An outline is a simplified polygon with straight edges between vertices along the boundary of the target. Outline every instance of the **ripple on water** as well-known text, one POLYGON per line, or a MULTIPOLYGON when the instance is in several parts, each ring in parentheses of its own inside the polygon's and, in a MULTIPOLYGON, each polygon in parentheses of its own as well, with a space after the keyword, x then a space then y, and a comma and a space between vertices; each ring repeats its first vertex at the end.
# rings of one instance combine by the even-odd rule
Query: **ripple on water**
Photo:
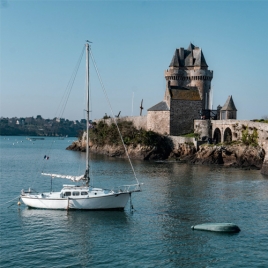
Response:
MULTIPOLYGON (((1 252, 0 267, 6 267, 146 267, 264 267, 268 262, 267 252, 268 240, 268 180, 257 171, 247 171, 214 167, 194 166, 176 163, 161 162, 163 163, 133 161, 139 180, 144 183, 142 193, 133 194, 134 214, 129 211, 129 203, 124 212, 93 212, 37 210, 14 206, 1 206, 0 220, 1 252), (233 235, 194 231, 190 227, 195 224, 205 222, 234 222, 241 228, 241 232, 233 235)), ((18 196, 21 189, 30 187, 33 180, 38 190, 50 190, 50 181, 37 175, 33 161, 42 150, 44 140, 37 144, 39 152, 37 153, 32 144, 28 143, 9 149, 8 144, 1 143, 1 204, 18 196)), ((101 179, 100 184, 112 184, 110 178, 114 173, 119 182, 134 182, 127 161, 114 159, 110 160, 100 156, 93 156, 92 166, 95 183, 99 172, 101 179)), ((66 172, 77 173, 76 162, 84 166, 84 159, 82 154, 67 151, 63 139, 56 149, 61 156, 61 160, 53 159, 53 168, 57 169, 66 168, 66 172)), ((54 180, 53 189, 59 189, 64 182, 54 180)))

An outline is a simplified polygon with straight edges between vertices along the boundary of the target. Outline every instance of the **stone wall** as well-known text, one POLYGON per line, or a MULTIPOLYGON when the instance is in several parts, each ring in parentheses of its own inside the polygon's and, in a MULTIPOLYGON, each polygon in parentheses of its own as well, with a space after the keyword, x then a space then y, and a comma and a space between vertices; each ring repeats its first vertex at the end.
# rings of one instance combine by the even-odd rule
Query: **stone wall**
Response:
POLYGON ((213 137, 216 130, 220 131, 221 135, 221 140, 218 142, 224 142, 224 134, 228 128, 231 132, 233 141, 242 139, 242 133, 248 126, 249 134, 252 134, 254 127, 258 132, 258 142, 260 146, 268 145, 268 124, 266 123, 255 122, 247 120, 240 120, 231 119, 227 120, 194 120, 194 132, 200 134, 200 137, 204 136, 213 137))
POLYGON ((181 144, 190 143, 195 144, 196 140, 195 142, 195 138, 186 137, 178 136, 168 136, 168 138, 172 141, 173 145, 173 149, 177 149, 179 148, 179 144, 181 144))
POLYGON ((264 145, 263 143, 263 148, 266 153, 265 156, 262 166, 261 173, 268 176, 268 143, 267 141, 264 145))
MULTIPOLYGON (((117 122, 120 121, 129 121, 133 122, 133 125, 138 129, 142 128, 146 130, 147 130, 147 116, 128 116, 124 117, 116 118, 117 122)), ((103 119, 95 120, 96 123, 99 123, 101 121, 105 121, 106 123, 106 124, 110 125, 115 122, 113 118, 109 118, 107 119, 103 119)))
POLYGON ((194 120, 194 133, 198 133, 200 138, 205 137, 210 137, 212 136, 211 129, 211 124, 210 120, 194 120))
POLYGON ((266 123, 255 122, 247 120, 234 120, 228 119, 230 120, 211 120, 212 128, 212 136, 216 129, 220 130, 222 139, 222 143, 224 140, 224 134, 227 128, 231 129, 232 135, 232 140, 238 140, 242 138, 242 131, 246 129, 248 127, 249 132, 251 135, 255 127, 256 130, 257 128, 258 134, 258 142, 260 146, 264 146, 264 145, 268 144, 268 124, 266 123))
POLYGON ((147 118, 147 130, 151 130, 158 133, 163 135, 171 133, 170 132, 170 112, 168 111, 148 111, 147 118))
POLYGON ((179 149, 182 144, 190 144, 194 145, 194 147, 198 150, 199 150, 199 146, 205 143, 207 143, 206 141, 202 141, 196 140, 196 138, 191 137, 173 136, 168 136, 172 143, 172 148, 175 150, 179 149))
POLYGON ((175 100, 173 99, 171 100, 170 117, 170 135, 176 136, 185 134, 194 132, 193 120, 199 118, 199 112, 202 108, 202 101, 175 100))

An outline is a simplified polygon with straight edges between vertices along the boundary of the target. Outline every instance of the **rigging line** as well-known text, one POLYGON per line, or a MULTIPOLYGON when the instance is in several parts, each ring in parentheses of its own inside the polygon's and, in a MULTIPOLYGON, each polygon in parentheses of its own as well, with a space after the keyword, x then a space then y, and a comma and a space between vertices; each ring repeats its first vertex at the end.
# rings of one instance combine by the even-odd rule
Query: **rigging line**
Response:
POLYGON ((62 98, 60 102, 56 112, 56 117, 59 113, 59 116, 62 115, 69 97, 70 93, 71 90, 76 76, 78 70, 81 63, 81 62, 84 52, 85 49, 84 46, 80 55, 77 63, 74 69, 70 79, 68 82, 67 86, 65 90, 62 98))
POLYGON ((133 172, 133 173, 138 185, 140 185, 139 181, 138 180, 133 166, 128 153, 126 147, 124 143, 123 138, 119 129, 117 122, 116 122, 114 113, 109 99, 103 83, 101 78, 95 61, 93 55, 92 51, 90 49, 90 55, 94 66, 98 77, 103 91, 110 108, 112 115, 112 117, 119 133, 120 137, 121 140, 126 153, 128 159, 133 172))
POLYGON ((74 82, 82 60, 85 49, 84 46, 80 55, 80 57, 75 68, 71 78, 69 82, 67 88, 69 85, 69 89, 67 93, 66 91, 66 98, 64 104, 63 102, 62 110, 60 114, 60 118, 62 116, 65 110, 70 94, 73 87, 74 82))
MULTIPOLYGON (((59 110, 59 118, 61 118, 62 117, 66 107, 71 91, 73 87, 74 82, 76 77, 82 60, 85 49, 85 47, 84 46, 80 55, 76 65, 69 81, 65 91, 58 107, 57 111, 56 116, 59 110), (59 108, 61 106, 63 107, 59 108)), ((48 156, 49 155, 53 144, 53 142, 51 142, 51 144, 47 151, 48 156)), ((46 162, 43 165, 42 172, 43 172, 46 162)))
POLYGON ((2 206, 6 204, 11 202, 20 197, 20 195, 18 196, 13 199, 2 204, 0 204, 0 206, 2 206))

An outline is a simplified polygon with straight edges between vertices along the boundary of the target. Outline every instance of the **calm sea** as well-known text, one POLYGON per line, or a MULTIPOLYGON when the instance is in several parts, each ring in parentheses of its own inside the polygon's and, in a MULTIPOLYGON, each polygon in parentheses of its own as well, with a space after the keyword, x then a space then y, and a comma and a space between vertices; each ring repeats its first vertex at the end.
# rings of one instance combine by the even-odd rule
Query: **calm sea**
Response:
MULTIPOLYGON (((83 153, 64 150, 75 138, 55 139, 50 137, 43 140, 30 141, 23 137, 0 137, 1 181, 0 210, 1 214, 0 225, 1 250, 0 255, 0 267, 136 267, 268 267, 268 177, 261 175, 259 171, 246 171, 238 169, 227 169, 219 167, 195 166, 170 162, 154 162, 134 161, 133 164, 140 182, 144 183, 142 192, 134 194, 132 199, 135 211, 131 213, 129 203, 124 212, 58 211, 29 209, 23 205, 16 206, 21 189, 33 188, 39 191, 50 191, 50 178, 40 176, 41 171, 75 175, 83 174, 85 165, 85 157, 83 153), (222 234, 209 232, 193 231, 190 226, 208 222, 233 222, 241 228, 241 232, 237 234, 222 234), (44 155, 49 156, 49 160, 44 160, 44 155)), ((112 187, 119 184, 136 183, 127 160, 109 158, 108 157, 92 155, 91 176, 95 187, 112 187)), ((68 181, 54 179, 52 187, 54 191, 60 190, 62 185, 68 181)))

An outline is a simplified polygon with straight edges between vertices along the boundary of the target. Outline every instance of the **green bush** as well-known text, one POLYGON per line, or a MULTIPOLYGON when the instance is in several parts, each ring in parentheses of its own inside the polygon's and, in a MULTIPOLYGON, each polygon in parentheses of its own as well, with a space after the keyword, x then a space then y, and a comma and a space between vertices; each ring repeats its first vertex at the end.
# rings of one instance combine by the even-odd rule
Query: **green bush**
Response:
POLYGON ((254 119, 250 121, 263 123, 268 123, 268 119, 267 118, 264 118, 260 119, 254 119))
POLYGON ((246 127, 246 129, 242 131, 242 142, 247 145, 251 145, 256 146, 258 145, 258 132, 256 128, 254 128, 252 134, 249 133, 248 127, 246 127))
POLYGON ((184 137, 197 138, 199 137, 199 134, 197 133, 190 133, 182 135, 184 137))
MULTIPOLYGON (((136 146, 139 144, 147 146, 155 146, 161 139, 160 135, 152 131, 147 131, 143 129, 136 129, 132 122, 126 121, 120 121, 117 123, 123 139, 124 144, 128 145, 133 144, 131 145, 136 146)), ((115 123, 109 125, 104 121, 100 121, 99 123, 94 125, 94 128, 90 129, 90 139, 92 143, 98 145, 103 146, 104 144, 113 145, 117 145, 122 144, 121 138, 120 138, 117 127, 115 123)))

